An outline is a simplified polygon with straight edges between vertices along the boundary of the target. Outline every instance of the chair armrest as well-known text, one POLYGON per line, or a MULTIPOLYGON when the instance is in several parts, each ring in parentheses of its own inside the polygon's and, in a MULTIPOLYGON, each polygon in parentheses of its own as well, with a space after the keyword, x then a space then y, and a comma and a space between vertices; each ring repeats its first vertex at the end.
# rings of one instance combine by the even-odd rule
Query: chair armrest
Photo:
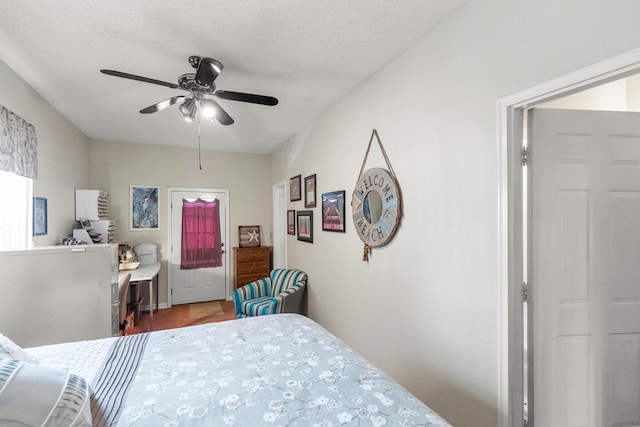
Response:
POLYGON ((234 306, 237 315, 240 311, 240 306, 243 301, 261 297, 268 296, 271 285, 271 281, 268 277, 247 284, 234 290, 233 294, 234 306))
POLYGON ((277 297, 286 297, 294 293, 299 291, 305 287, 305 283, 296 283, 287 289, 282 291, 276 295, 274 296, 277 297))
POLYGON ((302 298, 306 287, 306 283, 296 283, 286 290, 283 291, 274 297, 280 300, 279 308, 280 307, 279 312, 283 313, 287 312, 288 313, 300 313, 302 302, 302 298))

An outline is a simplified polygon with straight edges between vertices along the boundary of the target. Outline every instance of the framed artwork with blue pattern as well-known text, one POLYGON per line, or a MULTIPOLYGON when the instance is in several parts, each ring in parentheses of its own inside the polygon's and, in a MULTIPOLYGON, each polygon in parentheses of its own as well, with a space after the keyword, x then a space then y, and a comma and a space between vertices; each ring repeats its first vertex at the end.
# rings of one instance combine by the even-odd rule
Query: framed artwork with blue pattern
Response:
POLYGON ((138 186, 132 185, 130 188, 130 231, 153 230, 159 230, 159 186, 138 186))
POLYGON ((35 236, 46 235, 48 231, 47 229, 48 225, 47 202, 47 198, 35 197, 33 199, 33 212, 32 225, 33 229, 32 234, 35 236))

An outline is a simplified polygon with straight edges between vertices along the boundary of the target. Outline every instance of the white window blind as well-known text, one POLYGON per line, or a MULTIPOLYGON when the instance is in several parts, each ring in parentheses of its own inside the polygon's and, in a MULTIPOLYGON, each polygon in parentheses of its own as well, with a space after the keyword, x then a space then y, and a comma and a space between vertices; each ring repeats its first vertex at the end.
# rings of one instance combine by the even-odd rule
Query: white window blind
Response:
POLYGON ((32 247, 32 204, 33 184, 32 179, 23 177, 10 172, 0 171, 0 251, 4 251, 28 249, 32 247))

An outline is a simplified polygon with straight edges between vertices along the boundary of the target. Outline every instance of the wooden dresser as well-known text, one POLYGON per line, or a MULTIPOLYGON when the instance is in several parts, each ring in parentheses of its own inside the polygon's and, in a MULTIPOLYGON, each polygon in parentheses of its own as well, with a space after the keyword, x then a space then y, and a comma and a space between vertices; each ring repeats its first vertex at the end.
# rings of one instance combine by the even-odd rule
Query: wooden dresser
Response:
POLYGON ((261 246, 259 247, 234 247, 234 265, 235 287, 237 288, 259 279, 264 278, 269 276, 271 269, 271 247, 267 246, 261 246))

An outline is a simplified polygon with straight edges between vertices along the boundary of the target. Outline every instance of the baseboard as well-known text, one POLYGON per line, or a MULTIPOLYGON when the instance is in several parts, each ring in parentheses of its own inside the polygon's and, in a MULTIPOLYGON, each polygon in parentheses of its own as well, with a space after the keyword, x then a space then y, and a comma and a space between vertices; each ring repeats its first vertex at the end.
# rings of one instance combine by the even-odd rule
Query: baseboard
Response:
MULTIPOLYGON (((149 305, 140 305, 141 314, 142 313, 148 314, 149 312, 149 305)), ((168 304, 167 303, 163 303, 158 305, 158 309, 164 309, 169 308, 168 304)))

